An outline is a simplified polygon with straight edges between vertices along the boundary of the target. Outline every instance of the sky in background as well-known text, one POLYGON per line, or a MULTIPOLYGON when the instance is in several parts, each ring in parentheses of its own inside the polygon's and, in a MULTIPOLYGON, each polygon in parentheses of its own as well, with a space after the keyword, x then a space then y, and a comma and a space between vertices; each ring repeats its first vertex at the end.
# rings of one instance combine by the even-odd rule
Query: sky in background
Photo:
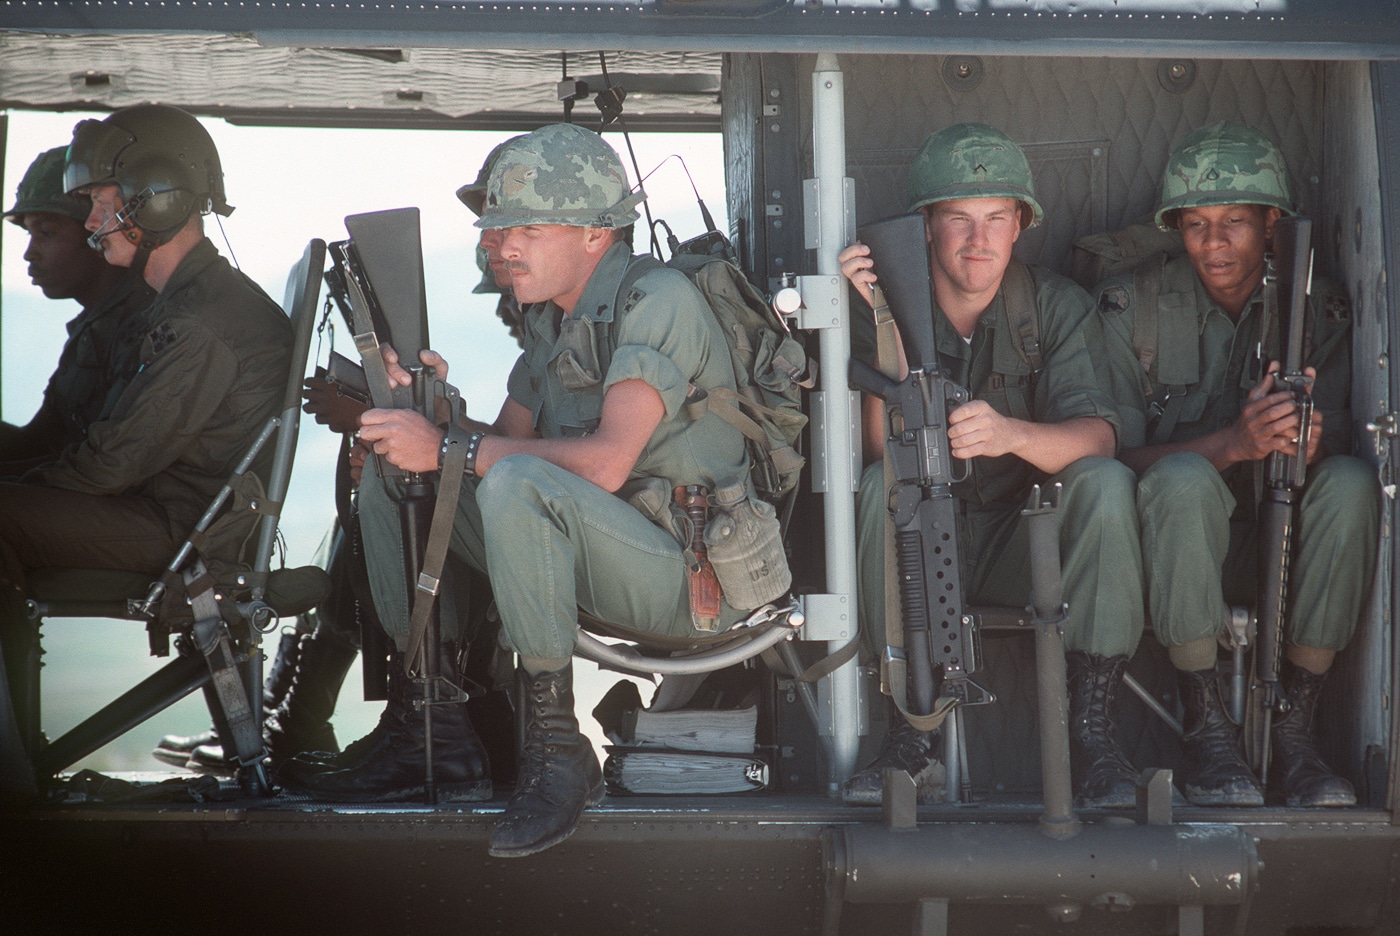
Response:
MULTIPOLYGON (((431 343, 451 364, 451 376, 473 417, 492 420, 504 399, 505 380, 519 350, 494 314, 496 296, 470 293, 481 277, 474 260, 474 216, 454 197, 455 188, 472 181, 489 150, 509 134, 459 131, 302 129, 242 127, 204 119, 220 153, 232 217, 206 217, 206 233, 220 250, 280 303, 288 274, 311 238, 345 239, 345 215, 410 206, 420 208, 431 343)), ((76 302, 47 300, 29 281, 23 256, 28 237, 19 227, 6 223, 0 248, 0 414, 9 423, 26 423, 37 408, 66 336, 65 324, 79 312, 76 302)), ((45 627, 44 721, 51 738, 126 688, 159 663, 145 656, 145 640, 136 624, 112 622, 53 622, 45 627)), ((667 156, 680 154, 721 231, 727 230, 721 142, 718 135, 633 134, 632 143, 646 183, 653 218, 664 219, 682 241, 704 231, 695 199, 680 162, 667 156)), ((292 485, 282 522, 290 566, 310 563, 334 513, 332 470, 340 439, 308 418, 302 427, 292 485)), ((46 149, 68 143, 75 122, 91 115, 11 112, 4 169, 3 208, 13 206, 15 189, 34 156, 46 149)), ((154 764, 145 754, 164 731, 199 731, 208 723, 197 694, 130 734, 129 751, 115 743, 84 764, 101 768, 146 769, 154 764)), ((356 737, 379 712, 377 704, 336 717, 343 741, 356 737)), ((335 330, 334 345, 343 355, 357 357, 344 327, 335 330)), ((622 156, 631 178, 636 179, 621 135, 604 134, 622 156)), ((330 346, 328 334, 311 351, 324 364, 330 346)), ((345 695, 357 699, 358 676, 352 673, 345 695)), ((637 248, 645 242, 639 225, 637 248)))

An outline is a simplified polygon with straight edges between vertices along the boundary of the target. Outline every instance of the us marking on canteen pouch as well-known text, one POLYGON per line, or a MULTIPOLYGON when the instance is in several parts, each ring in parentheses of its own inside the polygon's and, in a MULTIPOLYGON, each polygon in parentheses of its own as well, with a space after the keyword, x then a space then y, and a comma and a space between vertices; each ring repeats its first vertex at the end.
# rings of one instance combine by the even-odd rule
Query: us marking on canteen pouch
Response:
POLYGON ((1287 713, 1287 700, 1279 681, 1295 508, 1305 482, 1313 406, 1310 393, 1311 381, 1303 372, 1307 301, 1311 277, 1311 218, 1296 216, 1279 218, 1273 227, 1273 248, 1265 283, 1261 347, 1270 346, 1269 328, 1280 327, 1279 346, 1284 353, 1273 389, 1290 391, 1298 408, 1300 423, 1294 454, 1270 453, 1263 465, 1263 499, 1259 508, 1258 531, 1259 584, 1256 677, 1262 692, 1264 722, 1260 776, 1267 778, 1271 712, 1287 713))
POLYGON ((894 617, 887 587, 886 653, 882 665, 891 697, 911 724, 923 731, 937 726, 956 703, 973 704, 990 701, 990 695, 968 677, 976 669, 976 622, 964 612, 957 524, 960 512, 950 486, 964 475, 955 473, 946 429, 949 408, 970 399, 969 391, 947 379, 940 371, 936 346, 930 269, 922 215, 910 214, 863 226, 858 239, 869 246, 881 285, 872 291, 880 345, 880 370, 852 361, 851 383, 885 401, 887 421, 886 455, 889 510, 893 524, 893 548, 886 554, 886 575, 897 574, 900 615, 894 617), (897 328, 910 363, 908 376, 898 383, 893 330, 897 328))
POLYGON ((708 552, 708 558, 727 601, 736 610, 751 611, 778 599, 791 588, 791 579, 776 511, 772 504, 749 495, 747 486, 740 481, 721 486, 716 492, 714 509, 704 532, 703 540, 708 552))

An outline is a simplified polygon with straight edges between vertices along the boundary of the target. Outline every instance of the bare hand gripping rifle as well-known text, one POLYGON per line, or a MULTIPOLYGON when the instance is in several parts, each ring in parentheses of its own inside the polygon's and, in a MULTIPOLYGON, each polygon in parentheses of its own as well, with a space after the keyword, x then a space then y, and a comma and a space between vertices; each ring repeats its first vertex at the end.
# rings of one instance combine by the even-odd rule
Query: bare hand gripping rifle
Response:
MULTIPOLYGON (((428 347, 426 304, 418 208, 406 208, 348 216, 345 220, 351 240, 334 244, 330 248, 348 297, 355 334, 374 407, 412 409, 437 424, 442 402, 453 420, 461 409, 457 390, 417 363, 420 351, 428 347), (390 384, 381 349, 385 343, 392 345, 414 380, 410 387, 390 384)), ((436 800, 433 766, 432 706, 464 702, 465 696, 451 677, 440 672, 440 624, 436 600, 462 472, 460 467, 439 496, 432 476, 403 470, 376 455, 379 476, 402 478, 403 492, 399 505, 407 588, 412 615, 404 669, 423 689, 415 704, 422 709, 425 728, 425 785, 429 804, 436 800)))
POLYGON ((1296 217, 1278 218, 1273 227, 1273 247, 1265 282, 1262 345, 1267 348, 1270 327, 1279 326, 1280 368, 1274 379, 1274 391, 1289 390, 1297 404, 1300 423, 1295 452, 1288 454, 1273 452, 1266 457, 1263 472, 1263 495, 1258 518, 1259 597, 1257 609, 1258 629, 1256 678, 1262 692, 1264 719, 1261 776, 1267 776, 1269 757, 1269 723, 1272 711, 1285 712, 1286 703, 1279 679, 1285 621, 1295 508, 1305 483, 1313 408, 1310 377, 1305 376, 1307 298, 1311 275, 1311 218, 1296 217))
POLYGON ((905 660, 899 660, 900 649, 887 640, 886 661, 892 697, 898 704, 903 693, 897 674, 907 666, 911 723, 925 731, 939 723, 955 703, 973 704, 991 700, 987 693, 968 678, 976 669, 976 631, 971 617, 965 613, 957 526, 959 510, 950 485, 966 476, 956 472, 950 452, 947 417, 951 408, 970 399, 968 390, 952 382, 940 371, 936 349, 931 277, 922 215, 910 214, 861 227, 858 238, 870 247, 880 285, 872 288, 877 328, 897 327, 910 368, 902 381, 882 363, 881 371, 853 360, 851 384, 884 400, 887 418, 888 508, 892 516, 905 660))

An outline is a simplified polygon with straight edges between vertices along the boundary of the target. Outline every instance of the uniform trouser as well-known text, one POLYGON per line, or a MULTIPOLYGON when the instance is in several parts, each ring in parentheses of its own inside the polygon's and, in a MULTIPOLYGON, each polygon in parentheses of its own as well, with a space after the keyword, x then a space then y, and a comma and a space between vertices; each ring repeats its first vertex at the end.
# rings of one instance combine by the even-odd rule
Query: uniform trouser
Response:
MULTIPOLYGON (((1140 596, 1142 565, 1134 511, 1134 478, 1131 471, 1115 459, 1086 458, 1076 461, 1045 483, 1063 483, 1060 542, 1064 598, 1070 609, 1065 632, 1066 648, 1108 656, 1133 654, 1144 627, 1144 612, 1140 596)), ((1019 504, 967 510, 962 532, 964 594, 969 603, 1025 607, 1030 600, 1030 553, 1027 526, 1019 504)), ((860 629, 870 649, 884 646, 884 596, 883 573, 885 506, 882 465, 876 462, 865 469, 857 499, 860 629)))
MULTIPOLYGON (((1223 633, 1230 603, 1254 606, 1257 600, 1257 531, 1254 522, 1230 522, 1237 503, 1218 471, 1202 455, 1178 452, 1155 462, 1141 477, 1138 496, 1149 613, 1159 640, 1169 648, 1223 633)), ((1374 469, 1361 459, 1333 455, 1311 468, 1295 521, 1288 599, 1288 643, 1301 646, 1340 651, 1350 641, 1371 588, 1378 545, 1381 494, 1374 469)))
POLYGON ((174 556, 179 544, 172 538, 167 512, 154 502, 140 497, 92 495, 63 489, 15 483, 0 483, 0 632, 11 687, 29 685, 27 668, 36 650, 37 632, 28 620, 25 603, 26 572, 39 568, 112 569, 158 575, 174 556))
MULTIPOLYGON (((506 640, 521 656, 543 659, 568 659, 575 648, 579 607, 600 619, 645 632, 674 636, 693 634, 683 553, 675 538, 620 499, 572 473, 534 456, 512 455, 495 462, 483 480, 464 479, 449 550, 489 576, 506 640)), ((404 583, 403 556, 393 482, 387 485, 367 474, 360 493, 360 520, 375 603, 386 631, 402 648, 406 646, 409 609, 404 583)), ((456 623, 443 618, 443 639, 454 639, 456 623)), ((731 623, 741 616, 726 607, 723 623, 731 623)))

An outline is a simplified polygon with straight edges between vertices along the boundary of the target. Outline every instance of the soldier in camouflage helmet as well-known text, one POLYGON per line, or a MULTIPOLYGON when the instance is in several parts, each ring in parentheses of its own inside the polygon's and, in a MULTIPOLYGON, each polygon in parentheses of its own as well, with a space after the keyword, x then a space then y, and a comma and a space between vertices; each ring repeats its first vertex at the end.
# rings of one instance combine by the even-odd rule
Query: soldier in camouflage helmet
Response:
MULTIPOLYGON (((909 205, 923 214, 935 299, 935 330, 941 367, 971 391, 972 401, 950 411, 948 436, 953 456, 970 460, 970 478, 953 486, 964 517, 965 592, 973 602, 1023 605, 1029 596, 1028 551, 1020 513, 1033 483, 1063 483, 1067 508, 1061 528, 1065 595, 1076 612, 1066 630, 1071 697, 1072 759, 1081 805, 1125 807, 1135 804, 1135 774, 1114 739, 1115 691, 1143 626, 1141 603, 1125 600, 1122 585, 1142 576, 1136 537, 1117 520, 1133 510, 1133 477, 1114 456, 1117 419, 1111 400, 1099 389, 1082 326, 1092 310, 1084 290, 1047 269, 1025 266, 1010 253, 1021 231, 1042 219, 1025 153, 999 130, 980 124, 960 124, 932 134, 917 155, 909 175, 909 205)), ((861 629, 873 656, 881 658, 885 623, 883 550, 886 500, 881 465, 886 421, 881 401, 869 396, 864 401, 866 467, 858 496, 861 629)), ((895 713, 891 730, 874 761, 844 785, 843 799, 856 803, 879 802, 883 767, 904 768, 929 796, 941 773, 932 732, 918 731, 895 713)), ((867 246, 857 243, 840 253, 841 269, 868 305, 874 276, 867 246)), ((875 326, 864 314, 853 320, 853 354, 870 359, 875 326)))
POLYGON ((84 224, 91 202, 64 194, 63 175, 66 147, 57 147, 38 155, 19 184, 14 205, 3 216, 27 231, 30 240, 23 256, 32 281, 48 299, 73 299, 83 308, 79 315, 67 324, 68 337, 56 368, 48 383, 40 409, 25 427, 0 422, 0 476, 16 474, 35 461, 49 460, 67 446, 82 441, 90 424, 100 415, 113 382, 111 353, 118 331, 149 304, 154 294, 139 276, 107 263, 101 254, 89 248, 84 224))
MULTIPOLYGON (((490 174, 478 227, 502 233, 500 252, 518 299, 527 304, 524 351, 509 377, 507 399, 493 425, 463 419, 446 432, 408 411, 370 410, 362 419, 361 438, 393 463, 411 471, 432 471, 466 453, 451 551, 489 575, 505 639, 520 657, 525 740, 516 792, 490 837, 489 852, 501 858, 534 854, 572 835, 585 808, 601 799, 604 787, 598 762, 574 715, 571 667, 580 611, 640 631, 687 637, 698 633, 690 602, 685 547, 671 513, 672 490, 694 484, 712 490, 749 479, 743 434, 713 413, 686 412, 691 391, 734 391, 735 379, 724 337, 705 300, 684 274, 632 256, 624 237, 643 195, 632 190, 618 156, 598 135, 570 124, 544 127, 507 145, 490 174)), ((402 643, 408 616, 402 578, 398 513, 386 486, 366 478, 361 491, 361 519, 379 616, 402 643)), ((725 603, 713 626, 726 627, 743 616, 725 603)), ((444 370, 441 357, 426 351, 423 364, 444 370)))
MULTIPOLYGON (((1243 757, 1240 730, 1227 715, 1216 676, 1218 642, 1225 636, 1230 604, 1255 604, 1256 468, 1271 451, 1295 452, 1300 420, 1289 391, 1275 391, 1265 368, 1276 369, 1280 349, 1261 345, 1266 255, 1277 218, 1294 211, 1288 173, 1279 147, 1253 128, 1219 122, 1190 134, 1169 159, 1156 220, 1181 231, 1185 255, 1147 257, 1131 272, 1107 279, 1097 290, 1107 373, 1124 422, 1120 458, 1140 475, 1138 500, 1144 561, 1150 570, 1146 600, 1156 636, 1166 647, 1176 670, 1184 711, 1186 769, 1180 779, 1185 796, 1196 805, 1252 806, 1265 802, 1264 790, 1243 757)), ((1342 806, 1356 803, 1352 786, 1323 763, 1310 736, 1317 699, 1336 652, 1348 644, 1370 588, 1378 537, 1380 496, 1374 470, 1351 455, 1349 303, 1339 286, 1319 278, 1311 289, 1306 357, 1315 407, 1308 455, 1308 482, 1299 508, 1292 564, 1283 681, 1291 708, 1273 721, 1270 791, 1293 806, 1342 806)))

